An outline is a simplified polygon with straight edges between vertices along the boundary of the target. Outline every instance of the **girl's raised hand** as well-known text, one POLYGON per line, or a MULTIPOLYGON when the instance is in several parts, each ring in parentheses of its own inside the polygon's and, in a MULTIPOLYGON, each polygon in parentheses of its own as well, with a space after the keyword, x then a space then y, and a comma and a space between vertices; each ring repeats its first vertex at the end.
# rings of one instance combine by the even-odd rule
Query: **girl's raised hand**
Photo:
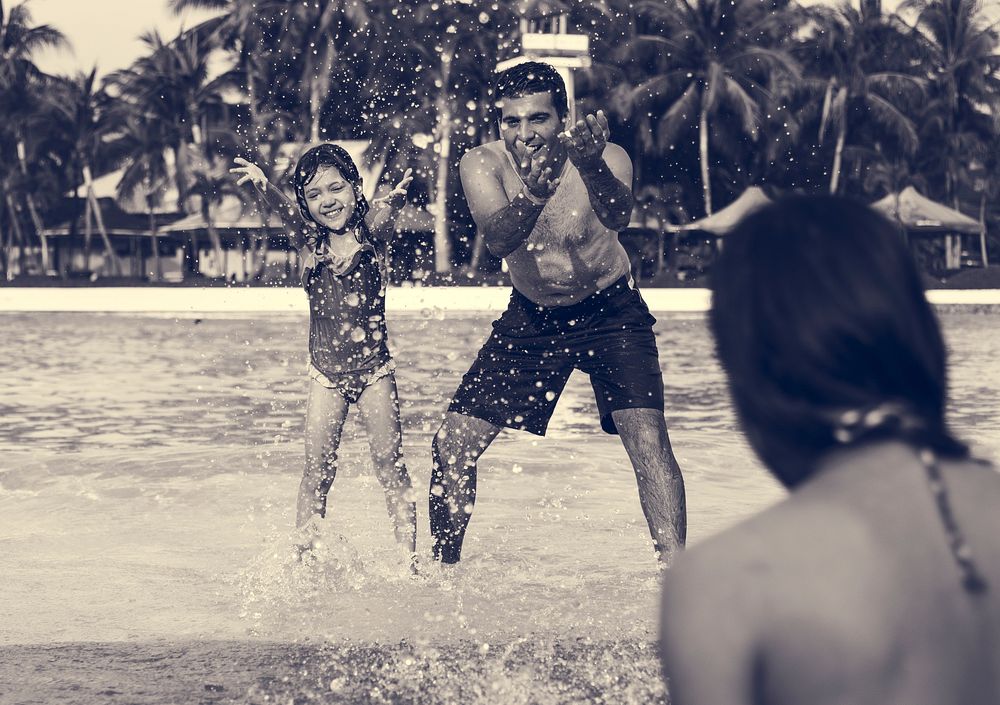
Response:
POLYGON ((374 202, 388 202, 394 206, 401 206, 405 201, 405 197, 408 191, 408 188, 413 179, 413 172, 412 168, 407 168, 401 180, 395 186, 391 192, 384 196, 374 200, 374 202))
POLYGON ((240 157, 235 157, 234 162, 240 166, 229 169, 230 173, 239 175, 240 177, 237 181, 237 185, 241 185, 248 181, 259 189, 264 190, 268 182, 262 169, 249 161, 240 157))

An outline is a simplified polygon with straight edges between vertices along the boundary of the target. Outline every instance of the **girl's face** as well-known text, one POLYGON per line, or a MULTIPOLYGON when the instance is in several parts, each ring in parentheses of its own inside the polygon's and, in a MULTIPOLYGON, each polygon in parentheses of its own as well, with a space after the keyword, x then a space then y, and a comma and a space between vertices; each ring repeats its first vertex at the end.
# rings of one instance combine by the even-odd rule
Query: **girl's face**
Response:
POLYGON ((310 215, 315 222, 333 231, 342 231, 354 213, 357 205, 354 189, 335 166, 320 166, 313 177, 304 187, 304 194, 310 215))

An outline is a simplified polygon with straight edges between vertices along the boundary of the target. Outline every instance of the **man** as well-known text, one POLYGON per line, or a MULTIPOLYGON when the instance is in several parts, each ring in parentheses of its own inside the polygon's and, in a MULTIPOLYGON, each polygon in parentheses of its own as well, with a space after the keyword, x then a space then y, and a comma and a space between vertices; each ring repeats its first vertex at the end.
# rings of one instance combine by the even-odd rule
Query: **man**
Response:
POLYGON ((566 89, 556 69, 546 64, 527 61, 498 74, 496 95, 502 140, 474 148, 463 157, 459 171, 471 212, 491 253, 506 260, 514 287, 510 302, 457 391, 433 443, 434 464, 430 490, 430 516, 435 558, 447 563, 459 562, 463 540, 476 497, 476 462, 504 426, 542 435, 572 369, 579 369, 591 376, 604 431, 620 434, 636 474, 641 505, 660 559, 666 561, 685 543, 686 519, 683 480, 669 443, 663 412, 663 384, 652 327, 655 322, 632 283, 627 255, 616 233, 628 224, 633 204, 631 163, 623 148, 607 142, 608 122, 601 111, 567 127, 566 89))

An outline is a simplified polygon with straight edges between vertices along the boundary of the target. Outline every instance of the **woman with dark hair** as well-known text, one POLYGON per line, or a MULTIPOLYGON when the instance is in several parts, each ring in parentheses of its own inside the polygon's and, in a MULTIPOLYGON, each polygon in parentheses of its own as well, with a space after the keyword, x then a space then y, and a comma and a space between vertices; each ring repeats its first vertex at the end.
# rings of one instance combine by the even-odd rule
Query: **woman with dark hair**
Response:
POLYGON ((689 550, 667 574, 663 591, 661 653, 674 705, 759 703, 1000 704, 1000 477, 989 464, 975 460, 948 428, 945 417, 947 388, 945 344, 898 228, 870 208, 840 197, 786 197, 749 215, 729 237, 712 274, 711 326, 737 414, 748 440, 771 473, 791 491, 787 500, 689 550))
POLYGON ((307 151, 297 163, 292 182, 296 198, 294 205, 277 187, 268 182, 261 168, 240 157, 231 171, 240 176, 238 183, 251 182, 281 218, 303 258, 302 282, 310 302, 310 379, 306 429, 306 464, 298 495, 296 526, 314 534, 313 517, 325 517, 328 493, 336 473, 337 452, 344 420, 351 405, 357 404, 366 428, 375 472, 383 488, 396 539, 407 551, 415 567, 415 507, 410 495, 411 483, 402 458, 401 430, 393 361, 388 350, 384 311, 385 278, 383 250, 392 236, 396 214, 403 204, 412 175, 410 169, 372 215, 357 167, 346 150, 335 144, 322 144, 307 151))

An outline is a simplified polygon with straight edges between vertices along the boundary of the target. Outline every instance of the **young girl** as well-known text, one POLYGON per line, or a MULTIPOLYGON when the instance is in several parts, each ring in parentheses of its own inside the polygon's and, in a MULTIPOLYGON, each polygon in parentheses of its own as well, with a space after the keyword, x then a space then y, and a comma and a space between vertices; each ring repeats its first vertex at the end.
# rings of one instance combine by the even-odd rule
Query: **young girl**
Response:
POLYGON ((347 151, 335 144, 322 144, 305 152, 296 166, 293 183, 297 204, 293 204, 276 186, 268 182, 261 168, 240 157, 231 172, 239 175, 238 185, 249 181, 280 216, 303 260, 302 283, 308 295, 310 307, 310 375, 306 428, 306 465, 298 493, 296 527, 302 529, 316 516, 325 517, 327 496, 336 474, 337 449, 349 406, 357 404, 366 428, 374 470, 384 491, 397 542, 410 554, 411 567, 415 567, 415 506, 410 497, 411 482, 402 460, 401 431, 394 367, 388 348, 384 312, 385 281, 384 258, 379 251, 392 237, 395 220, 412 178, 410 169, 371 215, 357 168, 347 151))

